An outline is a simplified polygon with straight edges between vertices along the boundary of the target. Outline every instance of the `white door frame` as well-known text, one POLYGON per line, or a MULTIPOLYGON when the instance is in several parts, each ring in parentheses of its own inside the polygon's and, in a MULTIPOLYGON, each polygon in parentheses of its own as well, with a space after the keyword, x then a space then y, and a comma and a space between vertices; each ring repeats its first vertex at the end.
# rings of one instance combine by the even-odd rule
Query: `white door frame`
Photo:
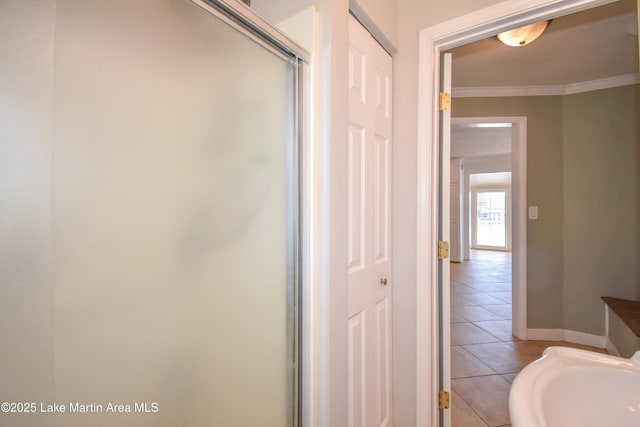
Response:
MULTIPOLYGON (((612 0, 508 0, 503 2, 422 30, 419 35, 417 170, 417 234, 416 305, 416 427, 437 426, 438 418, 437 402, 438 396, 438 357, 438 334, 437 261, 435 251, 437 236, 437 216, 432 213, 438 211, 438 177, 440 172, 438 166, 438 112, 437 103, 439 83, 440 52, 492 36, 507 29, 576 12, 612 2, 612 0)), ((517 262, 526 269, 526 259, 517 262)))

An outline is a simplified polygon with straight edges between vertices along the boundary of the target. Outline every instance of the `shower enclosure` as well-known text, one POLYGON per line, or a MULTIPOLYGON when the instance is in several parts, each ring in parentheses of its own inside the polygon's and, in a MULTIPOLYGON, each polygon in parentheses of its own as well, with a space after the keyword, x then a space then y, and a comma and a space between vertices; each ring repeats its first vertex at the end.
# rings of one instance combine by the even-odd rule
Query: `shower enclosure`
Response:
MULTIPOLYGON (((42 265, 41 287, 47 289, 41 338, 47 354, 38 392, 5 381, 0 392, 2 401, 36 401, 38 413, 0 413, 0 424, 86 426, 295 426, 298 418, 298 324, 299 230, 298 185, 299 107, 302 61, 294 45, 272 32, 243 5, 225 1, 148 0, 58 0, 55 5, 52 69, 52 128, 47 199, 50 217, 48 262, 42 265)), ((29 354, 11 354, 15 366, 2 368, 27 373, 32 367, 20 365, 29 354)), ((12 346, 6 335, 6 324, 19 321, 4 314, 3 345, 12 346)))

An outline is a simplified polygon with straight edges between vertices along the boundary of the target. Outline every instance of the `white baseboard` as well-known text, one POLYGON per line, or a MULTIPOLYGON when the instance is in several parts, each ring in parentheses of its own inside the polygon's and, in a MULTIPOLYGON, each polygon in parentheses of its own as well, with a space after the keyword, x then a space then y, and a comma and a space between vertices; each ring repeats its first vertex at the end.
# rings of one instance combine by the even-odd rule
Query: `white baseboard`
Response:
POLYGON ((568 330, 565 330, 565 341, 604 349, 606 346, 606 342, 607 338, 603 336, 568 330))
POLYGON ((575 331, 560 329, 527 329, 527 339, 530 340, 553 341, 565 341, 577 344, 586 345, 599 348, 607 348, 608 345, 606 336, 602 336, 575 331))

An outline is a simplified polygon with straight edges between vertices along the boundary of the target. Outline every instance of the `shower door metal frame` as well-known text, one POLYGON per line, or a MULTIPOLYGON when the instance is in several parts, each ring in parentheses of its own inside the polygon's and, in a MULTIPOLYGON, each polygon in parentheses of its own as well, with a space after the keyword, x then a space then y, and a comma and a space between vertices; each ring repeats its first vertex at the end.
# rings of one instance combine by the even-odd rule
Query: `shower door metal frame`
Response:
POLYGON ((303 274, 303 236, 302 229, 303 207, 302 182, 303 144, 305 137, 304 89, 306 85, 307 68, 310 57, 309 53, 259 16, 245 4, 234 0, 193 0, 191 1, 217 17, 276 55, 292 64, 294 68, 294 96, 293 121, 295 140, 289 150, 289 158, 287 174, 287 213, 288 224, 287 231, 287 285, 288 313, 292 313, 293 330, 288 340, 288 347, 293 350, 293 370, 290 384, 293 392, 292 404, 293 427, 303 427, 302 409, 303 405, 302 386, 303 369, 302 362, 303 336, 302 332, 303 274))

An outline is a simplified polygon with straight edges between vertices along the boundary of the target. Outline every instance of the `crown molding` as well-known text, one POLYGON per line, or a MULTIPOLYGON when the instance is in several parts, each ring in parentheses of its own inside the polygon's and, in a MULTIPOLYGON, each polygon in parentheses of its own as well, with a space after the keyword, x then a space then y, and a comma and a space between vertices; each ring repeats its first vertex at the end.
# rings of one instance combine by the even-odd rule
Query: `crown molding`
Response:
POLYGON ((592 91, 617 87, 640 84, 640 74, 636 73, 591 81, 571 84, 566 85, 564 95, 573 94, 592 91))
POLYGON ((563 85, 537 86, 506 86, 484 87, 454 87, 451 95, 455 98, 480 97, 504 97, 527 96, 560 96, 611 88, 631 85, 640 84, 640 74, 637 73, 590 81, 574 83, 563 85))
POLYGON ((527 96, 546 96, 561 95, 563 94, 564 86, 496 86, 492 87, 456 87, 452 88, 452 96, 455 98, 482 97, 504 97, 527 96))

